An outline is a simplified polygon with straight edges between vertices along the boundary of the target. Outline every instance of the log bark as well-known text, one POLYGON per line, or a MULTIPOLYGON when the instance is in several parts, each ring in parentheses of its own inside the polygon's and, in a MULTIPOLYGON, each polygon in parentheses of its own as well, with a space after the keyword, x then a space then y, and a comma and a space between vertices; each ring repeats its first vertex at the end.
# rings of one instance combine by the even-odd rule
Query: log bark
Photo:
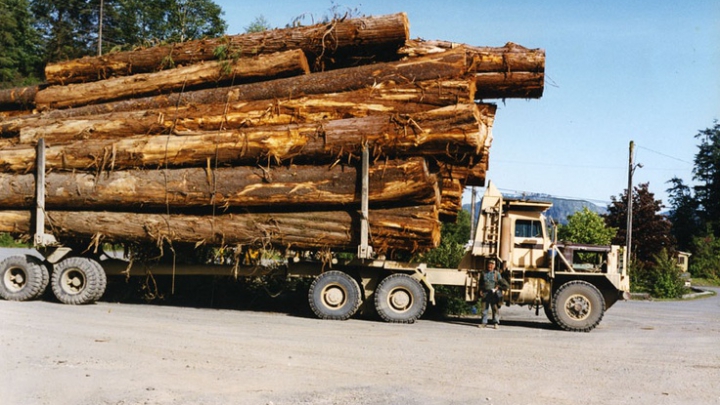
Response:
POLYGON ((107 79, 95 82, 57 86, 52 86, 38 92, 35 98, 36 107, 41 110, 82 106, 95 103, 169 93, 175 91, 228 83, 245 83, 306 74, 310 72, 307 60, 303 52, 299 49, 225 61, 209 61, 154 73, 137 74, 132 76, 107 79))
POLYGON ((177 134, 189 131, 211 131, 272 125, 300 124, 355 117, 364 117, 372 115, 407 114, 421 112, 444 106, 460 103, 466 104, 474 102, 474 82, 466 80, 449 80, 445 81, 428 81, 396 86, 382 84, 375 87, 349 92, 316 95, 286 100, 264 100, 226 104, 193 105, 144 111, 121 112, 74 118, 42 118, 42 114, 29 118, 20 118, 0 123, 0 137, 20 136, 20 143, 35 143, 40 137, 55 145, 82 139, 100 139, 119 138, 142 134, 177 134))
MULTIPOLYGON (((107 170, 139 168, 204 166, 208 160, 221 165, 281 161, 293 158, 299 163, 303 161, 314 163, 350 158, 358 154, 362 143, 368 143, 375 157, 418 156, 436 156, 460 162, 481 152, 487 138, 490 134, 495 112, 495 105, 459 104, 416 114, 343 119, 320 123, 252 128, 231 131, 202 133, 189 133, 183 136, 171 135, 139 136, 116 140, 84 140, 65 145, 51 146, 46 152, 47 168, 69 170, 107 170)), ((25 144, 0 150, 0 172, 31 172, 35 166, 35 149, 25 144)))
POLYGON ((453 49, 462 49, 466 51, 470 62, 468 71, 473 73, 494 72, 545 72, 545 51, 541 49, 530 49, 511 42, 502 47, 478 47, 465 44, 442 41, 409 40, 399 51, 400 54, 412 57, 417 57, 446 52, 453 49))
MULTIPOLYGON (((148 214, 117 212, 47 211, 47 229, 61 240, 66 239, 101 242, 176 243, 191 243, 218 246, 241 244, 266 247, 269 243, 279 248, 324 249, 356 251, 359 242, 360 214, 356 211, 341 210, 337 211, 314 211, 283 213, 260 213, 228 214, 213 216, 148 214)), ((440 233, 436 207, 432 205, 399 208, 371 210, 369 216, 371 243, 378 254, 396 250, 421 253, 439 244, 440 233)), ((31 211, 0 211, 0 231, 17 235, 30 233, 31 211)))
MULTIPOLYGON (((48 173, 46 177, 46 209, 77 210, 100 210, 143 212, 170 209, 181 212, 193 209, 216 207, 219 211, 250 207, 289 211, 312 207, 335 207, 352 204, 360 206, 360 181, 355 166, 336 165, 331 167, 291 165, 280 167, 195 168, 168 170, 133 170, 99 174, 58 172, 48 173)), ((384 161, 371 165, 369 173, 369 198, 373 205, 384 203, 431 204, 440 202, 436 176, 429 173, 424 158, 412 158, 405 161, 384 161)), ((30 208, 34 206, 35 184, 34 175, 0 174, 0 209, 30 208)))
POLYGON ((433 41, 411 40, 398 52, 408 56, 423 56, 435 54, 440 54, 453 50, 463 50, 467 53, 468 63, 467 71, 471 74, 475 74, 477 91, 476 98, 480 100, 489 99, 524 98, 540 98, 544 90, 545 50, 539 49, 529 49, 513 43, 508 43, 503 47, 478 47, 444 41, 433 41))
POLYGON ((409 37, 409 24, 405 12, 396 14, 334 21, 305 27, 298 27, 194 41, 124 52, 112 53, 97 57, 89 57, 46 65, 45 73, 47 81, 52 84, 65 84, 94 81, 112 77, 152 72, 178 65, 185 65, 218 58, 215 51, 220 50, 227 57, 238 57, 296 49, 301 49, 311 58, 314 65, 321 67, 325 64, 332 64, 332 59, 342 62, 355 64, 362 59, 373 61, 397 57, 396 51, 409 37))
POLYGON ((92 105, 65 110, 50 111, 45 113, 45 118, 65 118, 123 111, 137 111, 188 105, 232 103, 242 101, 284 99, 296 98, 311 95, 335 93, 371 88, 383 84, 391 85, 406 84, 431 80, 444 80, 460 78, 466 74, 467 60, 466 51, 459 49, 447 52, 395 62, 381 63, 316 73, 290 78, 280 79, 259 83, 252 83, 224 88, 199 90, 153 97, 149 97, 92 105))
POLYGON ((518 98, 541 98, 544 90, 544 73, 526 72, 511 72, 507 73, 475 73, 476 89, 475 97, 479 100, 495 99, 518 98))
POLYGON ((6 89, 0 89, 0 110, 14 110, 32 108, 35 104, 35 97, 40 88, 39 84, 34 86, 21 87, 6 89))

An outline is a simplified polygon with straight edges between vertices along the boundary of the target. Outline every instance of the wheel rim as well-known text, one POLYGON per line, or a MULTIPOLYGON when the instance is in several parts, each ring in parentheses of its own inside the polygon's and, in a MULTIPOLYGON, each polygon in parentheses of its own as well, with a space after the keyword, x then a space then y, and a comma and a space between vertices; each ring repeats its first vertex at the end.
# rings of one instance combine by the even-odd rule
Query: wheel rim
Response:
POLYGON ((61 281, 60 286, 64 292, 71 295, 75 295, 81 293, 85 288, 87 280, 84 272, 79 269, 71 268, 64 272, 61 277, 61 281))
POLYGON ((9 291, 14 292, 19 292, 24 288, 27 283, 27 274, 22 268, 18 267, 9 268, 5 273, 3 281, 5 286, 9 291))
POLYGON ((590 315, 592 311, 592 306, 590 301, 583 295, 576 294, 569 297, 566 302, 565 306, 565 310, 568 316, 574 320, 578 320, 579 321, 587 319, 590 315))
POLYGON ((407 290, 403 288, 395 288, 388 294, 387 301, 390 308, 397 312, 405 312, 409 310, 412 306, 412 297, 411 293, 407 290))
POLYGON ((321 293, 322 295, 322 301, 325 306, 331 309, 337 309, 342 307, 346 304, 347 300, 347 291, 339 285, 332 284, 323 288, 321 293))

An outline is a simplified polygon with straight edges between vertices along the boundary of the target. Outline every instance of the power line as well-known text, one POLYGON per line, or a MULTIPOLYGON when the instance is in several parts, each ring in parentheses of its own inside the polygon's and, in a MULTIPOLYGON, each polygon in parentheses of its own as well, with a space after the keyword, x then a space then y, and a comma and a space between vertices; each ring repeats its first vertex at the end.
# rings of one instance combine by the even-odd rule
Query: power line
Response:
POLYGON ((687 161, 673 156, 660 152, 638 145, 636 146, 640 149, 643 149, 656 154, 662 156, 678 161, 688 164, 692 165, 695 163, 689 162, 687 161))

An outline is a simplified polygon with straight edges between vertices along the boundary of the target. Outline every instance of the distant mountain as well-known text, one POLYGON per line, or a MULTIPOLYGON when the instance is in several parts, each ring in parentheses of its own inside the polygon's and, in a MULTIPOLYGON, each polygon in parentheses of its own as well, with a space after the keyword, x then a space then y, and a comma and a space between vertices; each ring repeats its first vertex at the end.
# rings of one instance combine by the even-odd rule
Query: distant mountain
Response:
MULTIPOLYGON (((592 211, 602 215, 607 213, 607 207, 599 206, 589 201, 583 200, 560 198, 542 194, 534 194, 521 196, 507 195, 504 196, 515 198, 521 197, 530 200, 549 201, 554 205, 545 213, 549 220, 551 217, 555 222, 563 225, 567 224, 567 217, 581 210, 585 207, 592 211)), ((470 213, 471 204, 464 204, 462 208, 470 213)), ((480 200, 477 203, 477 209, 479 209, 480 200)))

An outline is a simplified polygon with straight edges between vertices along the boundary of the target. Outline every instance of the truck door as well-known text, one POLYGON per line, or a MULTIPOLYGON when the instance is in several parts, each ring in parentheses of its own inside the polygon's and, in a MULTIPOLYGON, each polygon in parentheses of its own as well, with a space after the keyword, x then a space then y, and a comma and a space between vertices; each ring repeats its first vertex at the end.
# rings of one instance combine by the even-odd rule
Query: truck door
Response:
POLYGON ((520 268, 538 268, 544 266, 545 256, 545 248, 544 243, 545 239, 543 222, 539 219, 513 217, 513 237, 512 260, 512 266, 520 268))

